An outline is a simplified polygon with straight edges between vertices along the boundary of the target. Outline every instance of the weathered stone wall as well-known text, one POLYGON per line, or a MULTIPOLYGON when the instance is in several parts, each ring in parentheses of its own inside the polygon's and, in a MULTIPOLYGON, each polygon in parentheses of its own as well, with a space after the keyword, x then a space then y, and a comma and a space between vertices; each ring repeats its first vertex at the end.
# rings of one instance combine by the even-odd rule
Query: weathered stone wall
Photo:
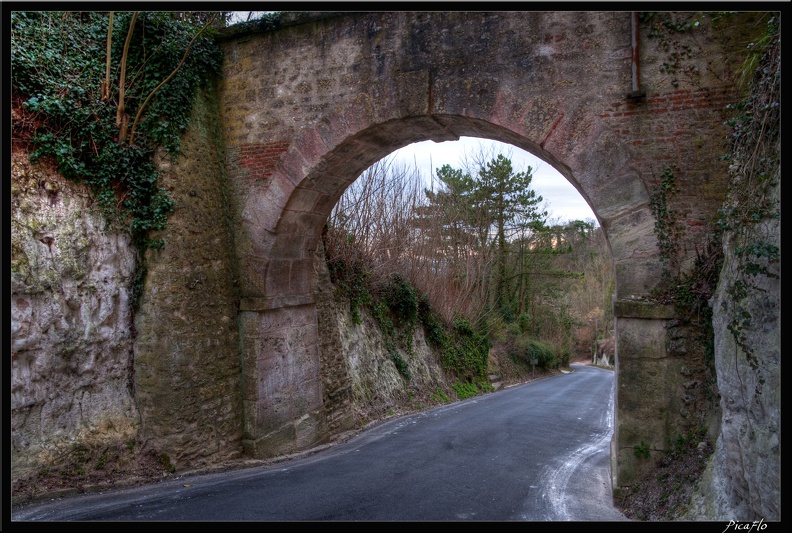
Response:
POLYGON ((148 270, 139 309, 135 316, 134 373, 135 392, 142 419, 141 434, 155 448, 166 454, 177 469, 237 457, 242 453, 241 404, 234 253, 222 163, 223 157, 216 106, 216 92, 210 89, 200 92, 193 107, 190 125, 182 140, 180 156, 173 161, 168 155, 159 158, 160 184, 168 190, 175 202, 175 209, 161 235, 165 242, 164 249, 147 253, 148 270))
POLYGON ((25 477, 70 450, 73 445, 116 445, 136 438, 140 422, 132 391, 132 313, 129 305, 136 253, 126 236, 106 231, 102 215, 97 213, 90 193, 85 187, 65 180, 46 164, 30 164, 26 151, 14 150, 12 157, 11 188, 11 228, 10 303, 11 307, 10 344, 11 479, 25 477))

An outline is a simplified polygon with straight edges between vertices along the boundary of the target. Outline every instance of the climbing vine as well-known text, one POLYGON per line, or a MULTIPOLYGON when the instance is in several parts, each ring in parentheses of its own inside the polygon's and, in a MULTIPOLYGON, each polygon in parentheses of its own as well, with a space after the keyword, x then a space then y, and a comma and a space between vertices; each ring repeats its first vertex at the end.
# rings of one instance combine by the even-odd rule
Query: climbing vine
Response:
POLYGON ((659 67, 660 71, 670 74, 675 74, 681 71, 689 75, 698 74, 698 69, 693 65, 684 65, 685 61, 690 60, 693 56, 694 52, 691 46, 679 40, 676 36, 690 31, 700 26, 700 20, 676 20, 672 13, 663 13, 643 12, 639 14, 639 21, 649 25, 649 37, 657 39, 659 44, 659 48, 666 53, 666 57, 659 67))
POLYGON ((15 140, 29 144, 32 161, 51 159, 65 178, 85 184, 91 189, 109 230, 128 232, 138 252, 138 264, 133 290, 133 305, 137 304, 146 270, 145 250, 161 248, 165 243, 151 234, 164 228, 175 204, 169 193, 159 184, 154 155, 158 147, 174 157, 178 155, 181 136, 188 124, 192 100, 198 87, 219 72, 222 56, 213 38, 217 13, 129 12, 19 12, 12 12, 11 39, 12 89, 15 101, 21 105, 24 117, 12 126, 15 140))
POLYGON ((748 55, 744 65, 742 80, 751 86, 744 100, 726 109, 732 114, 725 124, 731 127, 730 139, 732 150, 722 158, 729 163, 730 190, 703 250, 698 250, 693 267, 689 272, 680 272, 679 245, 682 229, 676 222, 678 215, 669 206, 669 200, 676 191, 674 168, 662 169, 659 182, 650 196, 650 207, 655 217, 655 229, 661 256, 666 264, 663 288, 651 294, 658 302, 674 305, 680 317, 688 324, 698 324, 705 344, 708 365, 712 366, 714 355, 712 312, 709 302, 719 281, 724 275, 724 264, 729 268, 725 289, 728 296, 728 329, 752 369, 758 371, 760 361, 748 334, 757 327, 751 305, 763 297, 763 279, 780 279, 780 246, 767 222, 780 219, 779 189, 780 183, 780 156, 778 152, 780 133, 780 53, 779 22, 776 17, 768 17, 766 31, 760 38, 748 45, 748 55), (724 256, 724 245, 732 251, 733 260, 727 263, 724 256))
POLYGON ((706 323, 711 315, 708 302, 717 284, 719 273, 723 261, 722 244, 722 229, 715 227, 702 249, 697 249, 693 267, 689 272, 681 272, 680 243, 684 233, 684 227, 679 221, 681 216, 669 206, 669 201, 677 191, 674 170, 667 166, 661 173, 661 178, 650 196, 649 205, 655 219, 654 231, 657 237, 660 256, 664 263, 662 288, 653 293, 653 297, 661 303, 672 304, 676 307, 678 313, 688 323, 706 323))
POLYGON ((781 70, 779 20, 772 16, 767 22, 764 34, 748 46, 749 53, 743 69, 743 80, 750 82, 751 90, 743 101, 731 108, 735 115, 726 122, 731 128, 732 151, 724 157, 729 163, 730 184, 727 201, 720 213, 718 224, 721 229, 728 233, 735 260, 729 263, 730 273, 727 290, 732 306, 728 329, 746 357, 748 363, 755 371, 759 367, 759 358, 748 339, 748 332, 756 327, 750 308, 750 303, 763 296, 762 278, 780 279, 780 248, 776 238, 769 228, 768 221, 780 220, 780 153, 780 74, 781 70))
POLYGON ((702 27, 702 21, 709 18, 714 27, 725 15, 721 13, 670 13, 640 12, 639 21, 648 27, 647 36, 657 42, 659 51, 662 55, 659 71, 670 76, 670 82, 673 87, 679 87, 681 80, 685 80, 695 86, 699 86, 700 70, 696 59, 701 50, 695 48, 695 31, 702 27), (693 40, 686 38, 682 38, 685 34, 693 36, 693 40))
POLYGON ((683 229, 679 221, 679 214, 669 207, 669 201, 677 191, 676 184, 676 177, 671 167, 666 167, 661 173, 659 182, 654 188, 650 196, 649 206, 655 218, 654 229, 657 237, 661 257, 666 265, 663 275, 667 282, 673 276, 679 274, 680 259, 679 254, 679 242, 682 235, 683 229))
POLYGON ((684 82, 700 90, 705 89, 701 84, 702 70, 725 83, 730 83, 726 78, 729 74, 721 70, 722 63, 716 60, 710 60, 705 63, 701 62, 702 47, 698 41, 703 38, 701 31, 706 27, 709 32, 707 39, 718 38, 725 51, 741 46, 729 32, 720 32, 719 29, 727 28, 731 19, 739 13, 731 11, 708 11, 704 12, 640 12, 637 17, 646 30, 646 36, 657 43, 657 51, 660 56, 659 71, 668 75, 670 84, 677 89, 684 82))

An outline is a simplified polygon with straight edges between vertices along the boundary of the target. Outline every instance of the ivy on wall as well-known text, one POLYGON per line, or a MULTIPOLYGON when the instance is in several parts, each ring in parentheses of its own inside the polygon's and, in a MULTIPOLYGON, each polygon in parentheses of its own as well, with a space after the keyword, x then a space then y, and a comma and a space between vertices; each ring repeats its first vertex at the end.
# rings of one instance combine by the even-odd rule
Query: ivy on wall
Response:
POLYGON ((742 79, 751 89, 744 100, 731 108, 735 115, 726 122, 731 128, 732 151, 723 157, 729 162, 730 185, 727 198, 718 220, 719 227, 729 234, 735 258, 727 291, 733 305, 728 327, 737 345, 742 349, 750 366, 757 371, 760 361, 746 333, 757 326, 749 309, 751 301, 762 297, 761 278, 780 279, 780 248, 765 223, 772 220, 780 220, 780 205, 776 200, 780 183, 780 82, 781 74, 780 39, 780 21, 777 16, 769 15, 764 34, 748 46, 749 54, 743 69, 742 79))
POLYGON ((780 155, 778 151, 780 132, 780 52, 779 19, 775 14, 767 13, 765 32, 756 40, 747 45, 747 55, 739 81, 746 95, 742 101, 725 109, 732 116, 725 122, 731 129, 730 137, 731 151, 722 157, 729 163, 729 191, 703 250, 699 250, 692 269, 688 272, 679 271, 679 242, 683 228, 675 220, 679 217, 669 206, 669 201, 675 192, 675 168, 662 169, 660 181, 650 196, 650 207, 655 217, 655 228, 661 257, 666 263, 664 288, 651 295, 659 302, 674 305, 681 318, 690 324, 699 324, 708 349, 709 364, 714 357, 712 314, 709 301, 724 272, 724 243, 731 247, 735 259, 728 274, 726 291, 730 299, 728 329, 753 370, 758 370, 761 361, 749 339, 749 333, 757 326, 750 310, 751 302, 762 297, 761 278, 779 279, 780 248, 765 224, 768 220, 780 220, 780 206, 775 193, 780 184, 780 155))
POLYGON ((163 240, 150 238, 153 231, 163 230, 175 204, 167 190, 160 186, 153 157, 158 147, 175 157, 179 154, 180 139, 189 122, 191 103, 197 88, 219 72, 223 55, 213 39, 218 13, 150 12, 19 12, 12 12, 11 60, 13 98, 22 107, 24 116, 11 127, 14 141, 25 143, 31 152, 31 160, 51 159, 65 178, 87 185, 92 191, 109 230, 127 232, 139 253, 136 279, 133 291, 133 305, 137 306, 146 269, 145 251, 163 247, 163 240))

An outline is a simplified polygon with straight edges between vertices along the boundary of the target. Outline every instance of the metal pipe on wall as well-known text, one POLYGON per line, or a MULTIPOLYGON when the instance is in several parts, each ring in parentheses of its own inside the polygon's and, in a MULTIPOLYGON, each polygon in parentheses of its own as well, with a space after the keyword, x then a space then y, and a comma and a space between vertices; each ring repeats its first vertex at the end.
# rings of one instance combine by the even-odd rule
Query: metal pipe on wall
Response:
POLYGON ((644 97, 646 94, 640 91, 639 80, 639 52, 638 29, 638 12, 632 12, 631 17, 631 36, 632 54, 631 58, 632 76, 632 89, 627 98, 635 99, 644 97))

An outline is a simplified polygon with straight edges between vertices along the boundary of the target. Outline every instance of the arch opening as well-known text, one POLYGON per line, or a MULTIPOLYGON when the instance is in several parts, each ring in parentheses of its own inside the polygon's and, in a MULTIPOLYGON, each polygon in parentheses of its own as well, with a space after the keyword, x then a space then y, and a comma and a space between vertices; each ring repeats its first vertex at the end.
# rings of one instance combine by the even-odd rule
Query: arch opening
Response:
MULTIPOLYGON (((614 302, 620 298, 619 290, 627 294, 646 291, 655 280, 652 269, 658 269, 645 185, 637 174, 618 167, 620 159, 596 153, 597 145, 570 155, 574 158, 564 162, 538 143, 506 127, 481 119, 452 115, 414 116, 386 121, 367 126, 353 121, 354 110, 344 110, 297 135, 265 183, 247 198, 242 210, 241 242, 237 243, 242 292, 239 317, 245 437, 242 442, 248 456, 266 457, 311 447, 352 426, 349 375, 335 379, 329 387, 322 369, 342 362, 338 353, 332 363, 324 355, 334 350, 320 334, 320 312, 316 299, 316 253, 326 221, 344 192, 365 170, 395 150, 419 141, 442 142, 467 137, 490 139, 533 153, 556 170, 579 191, 596 216, 611 257, 614 282, 614 302), (604 181, 601 175, 617 171, 624 189, 617 196, 597 187, 604 181), (649 251, 642 256, 635 256, 636 243, 649 251), (339 122, 346 124, 346 129, 330 127, 339 122)), ((619 322, 614 318, 614 363, 618 379, 619 322)), ((627 326, 638 331, 645 327, 637 321, 627 326)), ((612 452, 612 462, 625 454, 612 452)), ((591 331, 604 331, 599 322, 591 331)))
MULTIPOLYGON (((346 190, 366 170, 395 151, 417 142, 432 141, 439 143, 457 140, 461 137, 488 139, 511 146, 544 162, 576 189, 600 225, 601 221, 589 197, 568 166, 537 144, 503 127, 476 119, 464 117, 444 117, 443 123, 451 124, 438 135, 436 117, 409 117, 373 126, 340 142, 335 148, 319 154, 312 168, 301 167, 306 177, 293 184, 291 195, 281 200, 283 209, 271 232, 270 266, 267 271, 283 271, 286 262, 294 275, 289 278, 293 281, 303 279, 292 270, 301 263, 308 270, 310 258, 315 250, 326 221, 346 190), (426 128, 428 119, 430 127, 426 128)), ((277 298, 297 289, 304 296, 311 292, 311 287, 304 284, 286 283, 281 275, 274 282, 266 285, 265 298, 277 298)))
POLYGON ((417 143, 396 151, 375 163, 350 185, 332 211, 322 237, 327 260, 341 284, 361 286, 363 280, 341 279, 352 271, 366 273, 366 284, 385 286, 394 273, 406 280, 449 325, 457 316, 483 327, 496 316, 508 323, 532 324, 531 333, 540 338, 538 323, 545 323, 546 339, 572 359, 597 360, 611 367, 614 350, 594 351, 595 341, 612 336, 613 320, 609 305, 612 294, 613 266, 605 238, 585 200, 556 172, 544 170, 542 187, 561 181, 560 194, 573 195, 566 219, 554 214, 553 201, 539 193, 536 170, 546 163, 511 145, 464 136, 465 142, 417 143), (501 172, 508 166, 508 175, 487 174, 512 190, 506 195, 507 208, 499 215, 492 209, 498 199, 492 196, 488 205, 474 199, 488 188, 479 172, 502 160, 501 172), (566 344, 552 330, 563 331, 563 323, 572 323, 566 344), (498 274, 493 268, 503 258, 503 284, 497 282, 498 274), (452 181, 457 172, 469 179, 466 187, 452 181), (503 225, 503 251, 497 248, 499 222, 503 225), (492 296, 502 301, 499 309, 493 309, 492 296), (585 261, 583 256, 597 253, 596 261, 585 261))
MULTIPOLYGON (((243 384, 246 409, 247 447, 253 456, 263 456, 282 451, 284 434, 291 435, 288 446, 326 436, 327 414, 323 408, 327 392, 323 384, 321 355, 323 339, 319 335, 315 292, 317 288, 316 252, 328 219, 343 194, 364 171, 399 148, 426 140, 440 142, 467 137, 490 139, 531 152, 549 164, 578 189, 583 190, 567 166, 537 144, 503 127, 477 119, 450 116, 440 117, 407 117, 380 123, 333 143, 331 134, 319 128, 306 131, 285 154, 258 200, 250 204, 245 213, 255 224, 246 224, 252 251, 248 257, 247 280, 242 280, 243 289, 250 292, 240 303, 240 329, 242 344, 243 384), (254 210, 266 203, 276 206, 257 214, 254 210), (307 420, 300 429, 295 420, 307 420)), ((527 309, 516 307, 513 320, 527 309)), ((465 289, 456 292, 464 299, 465 289)), ((243 256, 242 275, 246 274, 243 256)))

